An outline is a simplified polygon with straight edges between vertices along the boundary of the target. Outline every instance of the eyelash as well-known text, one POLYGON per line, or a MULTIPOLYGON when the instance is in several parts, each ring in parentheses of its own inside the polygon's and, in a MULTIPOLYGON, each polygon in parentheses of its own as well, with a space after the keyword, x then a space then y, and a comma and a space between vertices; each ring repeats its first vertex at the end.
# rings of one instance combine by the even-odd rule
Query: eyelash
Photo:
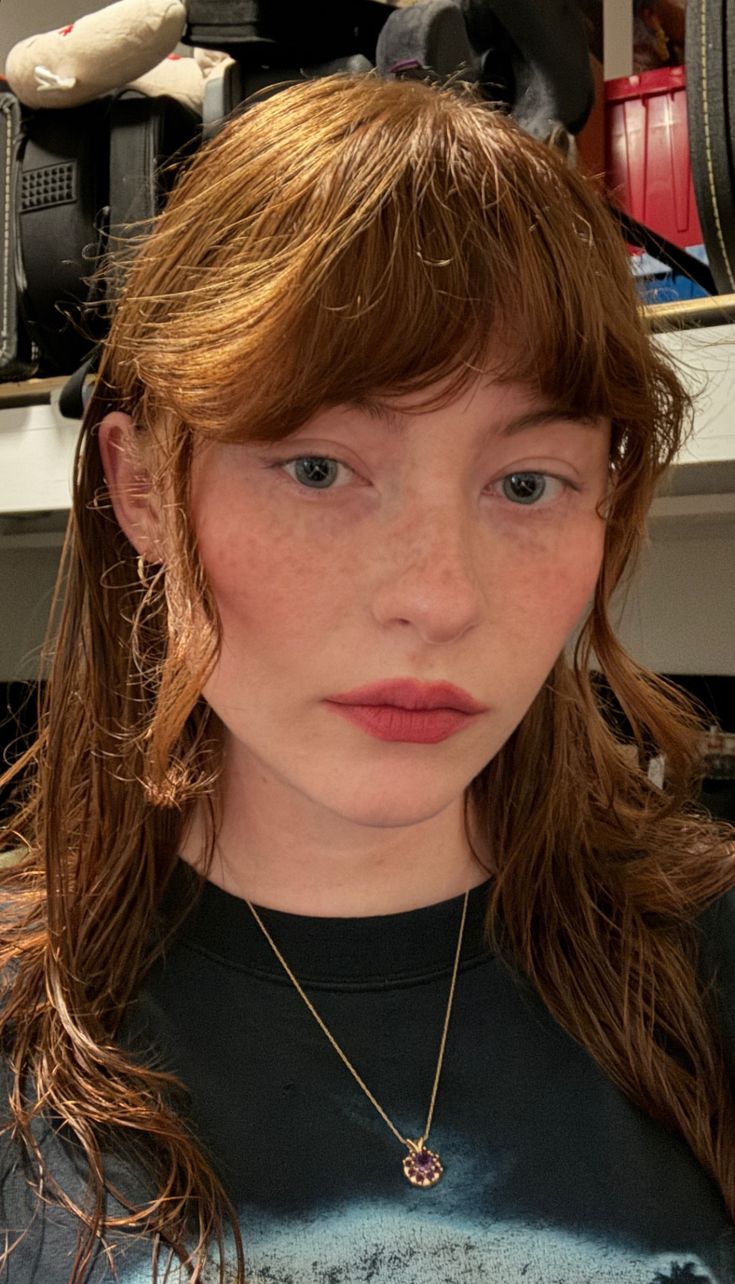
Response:
MULTIPOLYGON (((357 471, 343 461, 336 458, 318 454, 306 454, 272 462, 268 466, 269 468, 283 470, 289 465, 306 460, 320 460, 327 463, 337 464, 352 473, 357 471)), ((499 479, 500 483, 513 476, 550 478, 561 482, 565 489, 564 493, 572 492, 579 492, 582 488, 563 477, 541 471, 527 470, 516 470, 499 479)), ((543 512, 554 504, 543 505, 539 503, 531 504, 514 503, 509 501, 511 507, 522 509, 539 509, 543 512)), ((288 477, 302 490, 315 495, 324 494, 339 488, 332 486, 325 490, 313 489, 299 484, 296 479, 288 477)))

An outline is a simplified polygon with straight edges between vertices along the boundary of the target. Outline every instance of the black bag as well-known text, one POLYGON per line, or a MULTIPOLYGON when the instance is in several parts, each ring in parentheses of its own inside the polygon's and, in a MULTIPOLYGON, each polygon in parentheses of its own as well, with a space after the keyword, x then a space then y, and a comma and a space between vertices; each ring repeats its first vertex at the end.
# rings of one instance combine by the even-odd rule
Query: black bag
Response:
POLYGON ((166 97, 151 97, 129 89, 71 109, 33 110, 21 106, 16 145, 15 239, 15 280, 22 327, 37 350, 36 374, 69 373, 86 356, 105 329, 104 309, 85 309, 85 304, 104 302, 108 282, 90 281, 111 236, 130 236, 127 224, 154 216, 165 199, 172 177, 162 165, 174 156, 183 157, 200 142, 201 119, 177 101, 166 97))

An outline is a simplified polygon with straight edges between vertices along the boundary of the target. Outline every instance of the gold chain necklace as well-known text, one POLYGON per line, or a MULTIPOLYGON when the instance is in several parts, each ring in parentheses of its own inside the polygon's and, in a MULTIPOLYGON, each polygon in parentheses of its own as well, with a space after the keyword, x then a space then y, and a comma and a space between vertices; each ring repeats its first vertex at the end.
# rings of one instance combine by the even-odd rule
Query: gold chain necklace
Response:
POLYGON ((338 1044, 309 999, 267 930, 256 910, 250 902, 246 903, 280 963, 302 999, 338 1054, 361 1088, 393 1133, 408 1151, 402 1162, 403 1174, 412 1185, 423 1188, 434 1186, 441 1178, 444 1168, 437 1154, 427 1148, 425 1144, 429 1136, 443 1060, 462 946, 469 894, 469 888, 465 896, 448 1000, 428 1115, 424 1131, 419 1139, 413 1140, 402 1136, 375 1098, 338 1044))

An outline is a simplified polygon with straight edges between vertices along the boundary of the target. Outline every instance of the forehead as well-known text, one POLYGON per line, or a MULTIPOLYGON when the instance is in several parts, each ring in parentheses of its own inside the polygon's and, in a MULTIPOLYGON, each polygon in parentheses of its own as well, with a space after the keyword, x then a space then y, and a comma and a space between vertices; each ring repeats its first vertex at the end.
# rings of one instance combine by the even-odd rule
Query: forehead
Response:
MULTIPOLYGON (((508 437, 553 423, 564 423, 582 427, 599 426, 602 422, 601 417, 589 415, 554 403, 550 400, 528 390, 518 390, 522 394, 511 399, 513 413, 499 416, 499 422, 493 426, 498 436, 508 437), (518 405, 525 401, 531 403, 528 409, 518 405)), ((416 417, 416 411, 410 414, 394 402, 375 396, 365 396, 345 401, 337 409, 365 415, 385 428, 391 436, 400 438, 405 432, 408 423, 416 417)))

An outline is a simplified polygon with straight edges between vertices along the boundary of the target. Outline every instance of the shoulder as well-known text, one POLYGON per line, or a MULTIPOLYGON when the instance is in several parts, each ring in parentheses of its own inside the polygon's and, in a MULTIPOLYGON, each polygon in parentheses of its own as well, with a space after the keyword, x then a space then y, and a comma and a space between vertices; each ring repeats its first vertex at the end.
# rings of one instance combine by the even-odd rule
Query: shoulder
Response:
POLYGON ((735 968, 735 885, 717 898, 698 915, 696 922, 701 963, 705 968, 732 975, 735 968))
MULTIPOLYGON (((82 1226, 81 1219, 59 1204, 52 1195, 42 1199, 35 1165, 5 1129, 0 1135, 0 1225, 3 1231, 0 1246, 0 1284, 69 1284, 82 1226), (3 1258, 5 1247, 13 1249, 3 1258)), ((85 1284, 110 1284, 110 1280, 128 1278, 143 1281, 151 1278, 152 1242, 144 1236, 110 1229, 106 1234, 107 1252, 100 1241, 95 1245, 88 1272, 84 1276, 85 1284)), ((86 1171, 72 1147, 64 1143, 60 1130, 44 1122, 33 1128, 48 1174, 80 1209, 87 1206, 86 1171)), ((124 1208, 108 1195, 105 1201, 106 1211, 114 1217, 124 1215, 124 1208)), ((2 1124, 7 1124, 7 1067, 3 1072, 2 1124)))
POLYGON ((704 993, 712 995, 726 1054, 730 1063, 734 1092, 735 1088, 735 887, 731 887, 701 912, 696 920, 698 947, 697 970, 704 993))

